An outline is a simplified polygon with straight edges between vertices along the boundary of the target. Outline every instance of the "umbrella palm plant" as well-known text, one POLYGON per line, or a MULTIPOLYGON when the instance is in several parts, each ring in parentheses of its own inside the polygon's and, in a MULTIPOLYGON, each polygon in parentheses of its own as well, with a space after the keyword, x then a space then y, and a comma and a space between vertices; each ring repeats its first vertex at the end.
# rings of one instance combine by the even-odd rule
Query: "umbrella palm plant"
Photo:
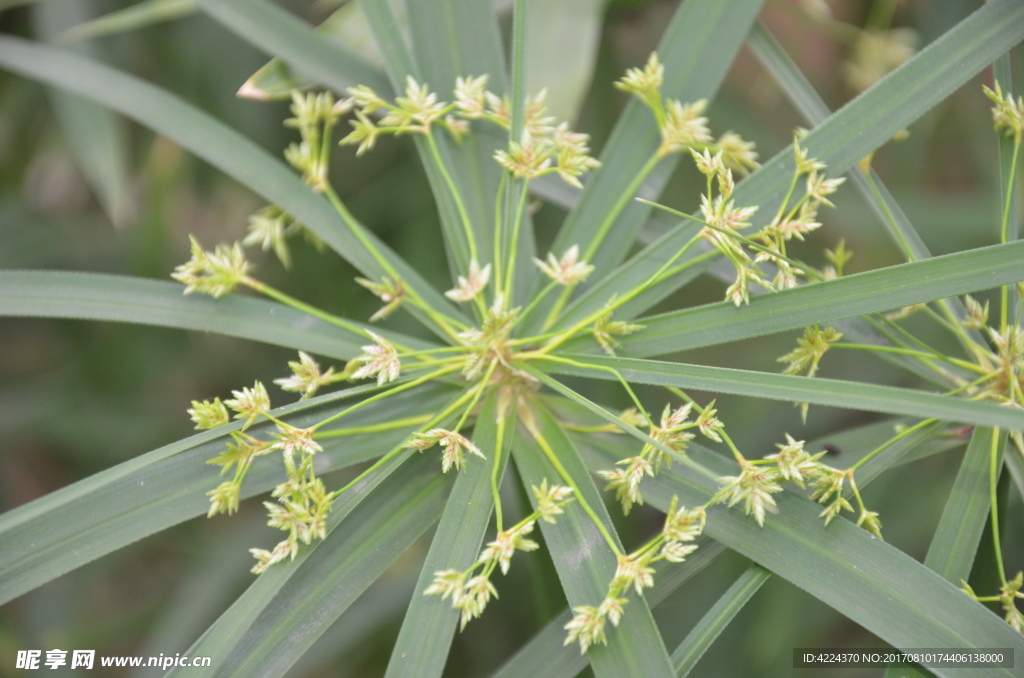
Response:
POLYGON ((515 1, 508 67, 490 4, 455 0, 408 3, 411 48, 386 0, 359 3, 385 60, 382 74, 265 0, 199 0, 200 9, 274 57, 332 93, 295 93, 290 121, 302 138, 285 152, 292 170, 236 132, 162 89, 73 53, 12 37, 0 37, 0 66, 93 100, 168 136, 266 198, 270 205, 253 217, 246 244, 273 248, 287 264, 289 234, 308 233, 351 262, 384 305, 372 320, 408 311, 434 338, 406 336, 321 311, 255 278, 241 244, 206 249, 198 240, 171 282, 40 271, 0 272, 0 313, 10 316, 78 317, 204 330, 300 350, 280 386, 303 399, 275 409, 263 383, 191 405, 199 434, 145 454, 0 516, 0 590, 5 601, 143 536, 204 513, 233 512, 241 499, 271 490, 270 523, 288 534, 278 545, 254 549, 258 578, 188 652, 214 658, 209 674, 281 676, 386 568, 436 522, 436 530, 389 663, 388 675, 441 675, 456 628, 479 616, 501 589, 500 578, 542 534, 570 606, 504 665, 498 675, 573 675, 589 663, 597 676, 665 676, 686 673, 729 620, 772 573, 791 581, 896 647, 1024 647, 1014 597, 1020 585, 1003 570, 995 487, 1003 465, 1024 478, 1021 454, 1006 442, 1024 430, 1020 289, 1024 248, 1015 241, 1013 188, 1023 111, 1010 94, 1005 53, 1024 37, 1024 7, 1013 0, 992 1, 833 115, 755 19, 761 2, 692 0, 682 3, 650 61, 617 83, 634 96, 598 158, 590 158, 586 138, 546 117, 542 96, 524 91, 526 1, 515 1), (862 159, 994 60, 999 88, 992 94, 1006 171, 1000 245, 934 258, 862 159), (336 127, 352 130, 340 140, 367 152, 389 134, 413 136, 438 205, 453 283, 441 292, 358 222, 331 186, 327 170, 336 127), (685 389, 840 407, 913 418, 890 439, 840 469, 790 437, 771 455, 737 448, 711 402, 697 402, 685 389), (882 541, 880 517, 864 505, 859 489, 945 429, 948 423, 975 427, 957 483, 924 565, 882 541), (746 40, 814 127, 761 167, 749 143, 730 131, 714 137, 702 110, 746 40), (844 174, 872 199, 908 263, 847 277, 842 242, 816 267, 789 256, 785 243, 820 225, 814 218, 844 174), (751 566, 674 652, 666 648, 650 610, 709 560, 716 541, 751 559, 751 566), (784 375, 651 359, 680 351, 806 327, 784 375), (826 352, 840 348, 875 352, 933 384, 932 391, 811 378, 826 352), (656 537, 627 553, 601 498, 604 483, 626 510, 644 501, 667 514, 656 537), (694 217, 637 197, 657 197, 680 160, 694 162, 707 179, 702 211, 694 217), (726 301, 649 316, 648 310, 705 271, 729 278, 726 301), (548 255, 539 259, 526 206, 532 193, 570 209, 548 255), (1000 579, 992 591, 961 591, 991 512, 1000 579), (941 355, 899 324, 914 311, 928 315, 960 341, 963 355, 941 355), (634 407, 617 413, 592 400, 579 384, 596 378, 621 385, 634 407), (533 509, 515 517, 503 509, 500 489, 514 474, 527 492, 533 509), (328 470, 373 461, 347 485, 329 489, 319 477, 328 470), (987 308, 965 294, 1001 286, 999 309, 990 326, 987 308), (640 400, 633 385, 660 386, 658 402, 640 400), (696 443, 697 435, 730 448, 724 457, 696 443), (984 608, 984 602, 1000 602, 1008 624, 984 608), (234 294, 242 286, 270 300, 234 294))

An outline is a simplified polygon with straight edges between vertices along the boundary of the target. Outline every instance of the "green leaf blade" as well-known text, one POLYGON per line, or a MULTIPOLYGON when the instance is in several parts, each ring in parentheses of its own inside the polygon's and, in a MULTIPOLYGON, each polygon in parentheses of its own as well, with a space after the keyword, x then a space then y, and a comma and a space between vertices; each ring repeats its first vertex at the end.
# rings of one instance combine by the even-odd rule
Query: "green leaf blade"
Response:
MULTIPOLYGON (((433 539, 391 656, 386 673, 386 678, 396 678, 415 674, 419 678, 439 677, 443 671, 460 613, 452 607, 450 600, 443 600, 438 596, 424 596, 423 592, 432 582, 436 571, 451 569, 465 570, 475 562, 488 526, 493 508, 489 482, 493 453, 505 447, 511 431, 505 430, 505 440, 497 440, 496 398, 491 396, 484 402, 472 440, 488 456, 487 460, 472 458, 468 460, 464 471, 459 472, 433 539)), ((507 452, 500 463, 499 482, 508 459, 507 452)))
MULTIPOLYGON (((628 382, 684 388, 838 407, 1009 428, 1015 430, 1024 429, 1024 412, 997 405, 908 389, 831 379, 821 379, 697 365, 625 358, 612 358, 601 356, 569 356, 578 362, 617 369, 628 382)), ((551 373, 611 380, 616 378, 606 372, 559 363, 547 363, 544 371, 551 373)))
MULTIPOLYGON (((972 436, 952 490, 925 560, 926 565, 952 584, 959 585, 960 581, 968 579, 990 511, 989 482, 989 470, 993 430, 985 427, 976 427, 972 436)), ((998 468, 1002 468, 1002 452, 1005 447, 1007 437, 1004 431, 1000 436, 998 468)))
MULTIPOLYGON (((204 295, 183 295, 184 287, 176 283, 141 278, 89 273, 45 271, 0 271, 0 317, 67 318, 123 322, 221 334, 305 351, 346 361, 359 354, 366 338, 278 303, 238 296, 213 299, 204 295)), ((382 330, 383 335, 410 346, 427 348, 430 344, 382 330)))
POLYGON ((681 678, 688 675, 709 647, 749 600, 771 576, 772 572, 756 564, 752 564, 730 587, 718 600, 674 651, 671 658, 677 675, 681 678))
MULTIPOLYGON (((987 289, 1024 279, 1024 243, 1017 242, 976 249, 842 277, 837 279, 753 297, 749 304, 737 307, 730 302, 722 302, 640 319, 644 329, 622 339, 623 352, 629 355, 644 357, 728 342, 883 311, 987 289)), ((593 346, 594 342, 588 338, 566 343, 567 350, 593 346)))
MULTIPOLYGON (((596 606, 605 598, 608 584, 615 572, 615 559, 598 531, 577 501, 569 505, 553 526, 542 521, 541 526, 565 592, 571 606, 589 605, 596 606)), ((669 658, 645 599, 631 594, 619 627, 607 627, 608 646, 592 646, 588 653, 591 665, 599 678, 632 675, 649 677, 674 676, 669 658)), ((611 531, 612 525, 599 494, 569 439, 546 410, 538 410, 537 415, 539 428, 606 527, 611 531)), ((513 454, 525 485, 539 485, 547 477, 549 484, 562 483, 556 470, 546 458, 537 443, 524 431, 520 430, 513 445, 513 454)))

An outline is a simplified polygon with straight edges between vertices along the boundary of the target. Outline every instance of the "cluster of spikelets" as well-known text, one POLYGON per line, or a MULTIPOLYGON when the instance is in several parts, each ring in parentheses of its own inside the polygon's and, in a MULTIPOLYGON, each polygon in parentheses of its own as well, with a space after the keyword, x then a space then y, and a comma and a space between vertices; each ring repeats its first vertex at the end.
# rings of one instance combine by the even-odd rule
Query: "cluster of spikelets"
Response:
MULTIPOLYGON (((442 471, 463 470, 467 454, 487 458, 462 429, 486 389, 535 388, 535 379, 515 365, 540 358, 563 340, 588 332, 608 354, 618 345, 615 337, 637 331, 641 326, 612 318, 616 307, 655 283, 689 244, 649 280, 565 332, 513 340, 513 331, 552 287, 568 291, 594 271, 574 244, 557 257, 553 252, 534 262, 551 283, 525 310, 511 307, 498 275, 474 257, 446 296, 455 302, 475 304, 479 323, 449 332, 456 345, 437 361, 336 318, 326 318, 372 340, 341 371, 324 370, 306 353, 290 364, 292 375, 275 381, 282 388, 308 399, 321 388, 339 382, 374 378, 381 387, 400 378, 407 355, 417 367, 442 366, 435 376, 458 371, 473 384, 459 400, 405 440, 398 449, 426 450, 440 445, 442 471), (436 425, 461 408, 462 416, 451 430, 436 425)), ((618 626, 631 588, 639 595, 653 584, 654 563, 681 562, 697 547, 693 542, 704 530, 707 508, 717 503, 740 504, 761 526, 784 482, 811 488, 827 522, 851 506, 844 497, 845 481, 860 502, 852 473, 828 467, 791 437, 775 456, 748 461, 730 440, 712 402, 704 408, 673 388, 688 402, 675 410, 667 406, 657 425, 640 405, 623 414, 614 432, 645 426, 650 430, 641 452, 617 464, 622 468, 600 472, 626 512, 643 499, 639 484, 684 455, 696 433, 729 446, 741 467, 739 476, 721 478, 722 488, 704 506, 688 509, 673 501, 661 533, 635 553, 619 554, 616 572, 600 605, 575 607, 565 643, 578 642, 582 651, 606 640, 606 620, 618 626)), ((701 211, 700 234, 734 264, 738 276, 726 294, 737 305, 748 302, 752 282, 768 290, 794 287, 802 276, 817 280, 838 276, 849 255, 842 246, 826 254, 834 266, 817 271, 787 257, 786 243, 819 227, 816 212, 843 180, 823 178, 824 167, 795 142, 795 171, 788 196, 770 223, 749 237, 742 235, 757 207, 736 207, 734 173, 745 174, 758 166, 753 145, 730 131, 714 139, 704 116, 705 100, 687 104, 662 97, 663 68, 654 54, 643 69, 631 69, 616 86, 638 97, 654 114, 661 140, 645 172, 673 153, 688 153, 707 180, 701 211), (764 262, 777 269, 773 279, 758 266, 764 262), (801 178, 806 192, 793 198, 801 178)), ((224 453, 209 462, 236 474, 211 492, 210 515, 237 511, 242 482, 255 457, 280 450, 288 479, 273 491, 269 524, 288 534, 272 551, 254 549, 256 573, 296 555, 301 545, 324 537, 331 504, 346 488, 329 493, 314 471, 317 431, 345 412, 301 430, 278 420, 271 414, 268 392, 258 381, 253 388, 234 392, 234 399, 194 402, 189 412, 200 430, 229 423, 229 407, 244 424, 224 453), (246 431, 261 418, 278 427, 270 439, 260 440, 246 431)), ((425 85, 409 79, 405 94, 389 103, 367 87, 350 88, 348 98, 336 101, 328 94, 293 95, 292 118, 285 123, 297 129, 302 137, 284 154, 313 190, 325 194, 346 215, 327 178, 332 129, 350 113, 352 131, 339 143, 358 146, 357 155, 371 149, 382 134, 419 134, 437 154, 432 129, 441 127, 458 143, 476 119, 510 128, 511 102, 486 90, 487 76, 458 78, 452 103, 443 102, 425 85)), ((497 568, 506 574, 515 551, 534 551, 538 545, 528 537, 540 519, 551 523, 571 501, 586 502, 573 487, 544 483, 532 489, 537 509, 511 528, 500 530, 469 569, 439 571, 425 594, 451 598, 464 626, 498 595, 490 577, 497 568)), ((546 116, 543 93, 525 101, 523 134, 494 156, 513 178, 529 181, 553 172, 577 187, 581 175, 600 166, 589 154, 588 138, 546 116)), ((222 297, 241 285, 308 312, 318 312, 250 277, 252 268, 238 243, 207 252, 193 239, 191 260, 177 268, 173 276, 191 291, 222 297)), ((316 241, 303 226, 273 205, 253 215, 244 244, 273 250, 287 267, 290 260, 287 238, 302 233, 316 241)), ((370 321, 381 320, 409 301, 430 313, 397 276, 383 276, 380 280, 356 279, 384 302, 370 321)), ((816 328, 791 362, 812 375, 833 336, 816 328)), ((879 535, 880 522, 861 504, 860 524, 879 535)))
POLYGON ((675 100, 665 100, 660 91, 663 80, 663 67, 653 53, 644 69, 631 69, 616 86, 633 94, 652 110, 662 138, 657 155, 663 156, 686 149, 691 153, 698 169, 707 179, 706 191, 702 196, 701 211, 705 227, 701 232, 736 268, 736 281, 727 289, 726 297, 738 305, 749 302, 749 286, 754 283, 767 290, 793 288, 807 271, 786 257, 786 243, 795 238, 803 241, 804 235, 819 228, 818 211, 822 204, 834 207, 828 198, 845 179, 841 178, 826 179, 823 173, 825 164, 809 156, 799 144, 799 134, 794 141, 795 171, 790 189, 771 222, 757 232, 745 237, 740 233, 752 226, 751 219, 757 211, 757 206, 737 206, 732 198, 735 188, 734 171, 744 174, 758 167, 754 145, 732 132, 727 132, 714 141, 703 114, 707 101, 685 105, 675 100), (771 283, 758 265, 768 261, 778 269, 771 283), (801 177, 805 179, 805 193, 794 202, 794 192, 801 177))
POLYGON ((527 537, 534 529, 538 518, 554 525, 557 515, 564 513, 564 507, 573 501, 572 488, 556 485, 549 487, 545 479, 540 487, 532 486, 531 490, 535 500, 536 510, 511 528, 498 532, 494 540, 488 543, 472 566, 464 571, 452 569, 435 572, 433 583, 424 591, 424 595, 441 595, 443 600, 451 597, 453 608, 460 611, 460 628, 464 629, 471 619, 480 617, 491 597, 498 598, 497 591, 489 579, 497 567, 504 575, 508 573, 515 550, 529 552, 539 549, 539 545, 527 537))
MULTIPOLYGON (((426 84, 419 84, 411 76, 407 78, 406 95, 389 103, 367 86, 349 88, 345 107, 354 108, 356 119, 350 122, 354 130, 342 140, 342 144, 358 144, 357 154, 361 154, 373 147, 381 134, 429 134, 432 124, 438 123, 458 142, 470 131, 469 120, 485 120, 508 130, 511 123, 511 105, 507 97, 501 97, 486 90, 488 75, 476 77, 457 77, 453 103, 438 101, 437 94, 430 91, 426 84), (384 111, 383 117, 375 121, 373 115, 379 111, 384 111)), ((578 177, 600 164, 588 155, 588 135, 572 132, 565 122, 554 126, 555 119, 546 115, 546 90, 527 101, 524 111, 524 128, 520 140, 511 142, 508 149, 496 152, 496 160, 519 178, 531 179, 556 172, 568 183, 583 188, 578 177)))
POLYGON ((759 526, 763 526, 766 512, 774 510, 776 504, 772 495, 782 491, 786 482, 812 490, 811 499, 827 506, 821 513, 826 525, 844 509, 852 511, 853 507, 844 496, 844 484, 848 481, 861 509, 857 524, 881 539, 881 525, 877 513, 867 510, 855 485, 853 472, 833 468, 819 461, 825 452, 810 454, 804 448, 805 442, 795 440, 787 434, 787 444, 780 444, 778 453, 756 460, 747 460, 733 444, 720 420, 715 417, 714 402, 703 408, 691 401, 676 410, 667 405, 658 425, 653 424, 646 415, 637 416, 636 410, 628 411, 624 426, 646 418, 650 427, 649 440, 638 455, 618 462, 626 468, 598 472, 609 482, 605 489, 614 490, 627 515, 633 504, 643 504, 640 484, 644 477, 655 477, 663 462, 670 467, 673 456, 684 457, 688 441, 693 439, 692 429, 717 442, 726 442, 740 466, 740 475, 719 478, 723 487, 703 505, 689 509, 680 506, 674 496, 661 533, 633 553, 619 555, 616 572, 609 584, 605 599, 598 606, 578 606, 573 609, 574 617, 565 627, 569 633, 564 643, 578 642, 582 653, 592 645, 606 643, 606 621, 618 626, 628 599, 624 597, 632 587, 638 595, 654 585, 655 565, 658 561, 681 562, 698 547, 691 542, 703 533, 708 507, 724 503, 731 507, 742 501, 746 515, 752 515, 759 526), (690 420, 692 410, 697 408, 698 418, 690 420))
MULTIPOLYGON (((297 428, 276 419, 270 414, 270 399, 264 386, 257 381, 253 387, 233 392, 234 399, 193 402, 189 413, 197 429, 210 429, 229 423, 228 407, 235 412, 235 419, 244 419, 241 430, 231 432, 232 441, 223 452, 207 463, 221 466, 222 475, 235 468, 233 480, 224 482, 208 494, 211 498, 209 517, 221 512, 229 514, 237 511, 242 483, 254 459, 277 450, 281 451, 287 479, 273 490, 272 495, 278 503, 264 502, 270 517, 268 524, 289 534, 271 551, 251 549, 258 562, 252 572, 261 573, 273 564, 297 556, 300 542, 307 545, 315 538, 324 539, 327 520, 333 499, 314 470, 314 455, 323 449, 313 438, 316 428, 297 428), (245 431, 261 418, 273 421, 278 429, 271 440, 259 440, 245 431)), ((302 354, 299 362, 292 362, 293 376, 278 381, 287 390, 305 391, 322 379, 319 369, 309 356, 302 354)))

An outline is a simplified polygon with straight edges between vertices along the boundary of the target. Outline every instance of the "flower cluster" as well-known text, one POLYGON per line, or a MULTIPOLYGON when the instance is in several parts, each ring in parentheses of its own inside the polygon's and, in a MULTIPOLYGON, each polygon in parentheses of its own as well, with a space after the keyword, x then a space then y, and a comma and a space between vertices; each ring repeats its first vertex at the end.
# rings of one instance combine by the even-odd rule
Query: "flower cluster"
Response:
POLYGON ((172 278, 186 285, 185 294, 196 292, 208 294, 216 298, 231 293, 246 280, 247 275, 253 268, 246 259, 239 243, 229 246, 224 244, 218 245, 213 252, 205 251, 194 237, 190 236, 191 250, 191 260, 176 267, 172 278))
POLYGON ((284 125, 299 129, 302 141, 291 143, 285 151, 285 158, 293 167, 301 172, 305 181, 317 192, 324 192, 328 186, 329 153, 331 129, 337 124, 338 119, 348 113, 352 107, 352 100, 344 99, 336 102, 328 92, 302 94, 295 92, 292 96, 291 110, 294 117, 286 120, 284 125))
POLYGON ((608 481, 605 490, 614 490, 625 514, 628 514, 634 504, 644 504, 639 485, 645 476, 652 477, 659 471, 663 463, 670 467, 673 461, 671 453, 684 455, 688 442, 695 437, 691 430, 698 430, 707 437, 718 442, 722 441, 720 433, 725 426, 716 416, 713 400, 706 408, 700 408, 696 420, 691 421, 690 416, 695 404, 690 402, 674 410, 667 404, 657 426, 647 417, 644 422, 648 424, 651 442, 646 442, 638 455, 621 460, 617 464, 625 468, 599 471, 598 475, 608 481))
POLYGON ((1007 580, 1000 588, 999 594, 994 596, 978 596, 965 580, 961 580, 961 589, 974 600, 981 602, 997 602, 1002 607, 1004 618, 1009 625, 1020 633, 1024 633, 1024 615, 1016 606, 1016 599, 1024 597, 1020 590, 1024 585, 1024 573, 1020 572, 1011 580, 1007 580))
POLYGON ((351 362, 359 366, 352 374, 352 379, 359 379, 376 376, 379 386, 395 380, 400 376, 401 365, 397 350, 384 338, 372 332, 367 331, 374 343, 362 347, 363 353, 351 362))
POLYGON ((367 289, 383 301, 385 305, 374 313, 369 320, 375 322, 386 318, 401 306, 404 300, 404 290, 402 280, 397 278, 393 280, 387 276, 383 276, 380 283, 356 276, 355 280, 358 284, 367 289))
POLYGON ((326 372, 322 372, 318 363, 305 352, 299 351, 299 361, 289 361, 288 366, 293 372, 292 376, 277 379, 273 381, 285 391, 302 393, 302 400, 312 397, 320 387, 333 383, 334 379, 334 367, 329 367, 326 372))
POLYGON ((573 608, 573 619, 564 627, 568 632, 563 644, 578 643, 582 654, 595 644, 607 644, 606 622, 610 621, 613 626, 618 626, 627 603, 629 590, 633 589, 636 595, 641 596, 644 589, 654 586, 655 563, 663 560, 674 563, 680 563, 698 547, 692 542, 703 533, 706 520, 705 506, 689 509, 678 506, 678 497, 673 497, 660 534, 635 552, 628 554, 618 554, 616 571, 610 583, 604 600, 597 606, 578 606, 573 608))
POLYGON ((511 355, 510 334, 517 320, 520 308, 509 309, 506 305, 504 295, 497 294, 493 303, 485 312, 480 328, 470 328, 459 333, 458 338, 466 348, 468 353, 463 368, 463 375, 468 379, 475 379, 487 371, 500 365, 512 372, 510 356, 511 355))
POLYGON ((271 205, 259 210, 249 217, 248 233, 242 241, 243 246, 259 246, 265 251, 272 249, 285 268, 290 268, 292 260, 291 253, 287 240, 294 235, 300 234, 318 249, 322 251, 326 245, 318 237, 300 223, 296 221, 279 207, 271 205))
POLYGON ((464 450, 468 451, 483 459, 487 458, 470 440, 456 432, 438 428, 434 428, 424 433, 417 433, 406 443, 406 447, 423 451, 440 443, 443 450, 442 459, 442 470, 446 473, 453 467, 458 471, 463 469, 465 461, 464 450))
POLYGON ((984 92, 995 105, 992 110, 995 129, 1013 137, 1016 144, 1020 144, 1024 135, 1024 97, 1018 96, 1015 101, 1011 92, 1003 92, 1000 84, 996 81, 994 90, 983 85, 984 92))
POLYGON ((720 155, 720 159, 724 167, 735 170, 744 174, 758 167, 757 158, 753 143, 747 142, 733 132, 726 132, 715 142, 707 125, 708 119, 702 115, 707 105, 706 99, 686 104, 677 100, 663 98, 661 90, 664 79, 664 67, 660 62, 657 53, 652 53, 645 67, 629 69, 624 77, 616 83, 616 87, 635 96, 653 111, 661 136, 661 142, 657 155, 662 157, 689 149, 707 150, 720 155))
POLYGON ((424 595, 440 595, 443 599, 452 598, 452 608, 460 610, 460 628, 464 629, 471 620, 479 617, 492 597, 498 598, 497 590, 489 580, 495 569, 500 568, 503 575, 508 573, 515 550, 529 552, 539 548, 538 543, 526 537, 533 532, 538 518, 554 525, 557 515, 564 513, 564 507, 573 501, 571 488, 557 485, 549 486, 545 478, 540 487, 531 486, 537 510, 512 527, 498 532, 494 540, 488 543, 472 566, 464 571, 453 569, 435 572, 433 583, 424 591, 424 595))
POLYGON ((294 559, 298 552, 299 543, 309 544, 314 538, 323 540, 326 535, 326 521, 334 499, 326 490, 322 480, 316 476, 314 469, 314 455, 323 449, 312 439, 313 429, 301 429, 278 423, 277 441, 272 448, 281 450, 288 479, 273 490, 272 497, 277 498, 277 503, 264 502, 270 517, 267 525, 288 532, 287 538, 278 543, 273 550, 250 549, 258 563, 251 569, 253 573, 260 574, 272 565, 287 559, 294 559), (297 463, 295 458, 296 452, 299 457, 297 463))
MULTIPOLYGON (((821 227, 817 217, 821 205, 834 206, 828 198, 846 179, 842 177, 827 179, 823 173, 826 168, 825 164, 808 156, 808 152, 800 144, 799 135, 794 140, 794 162, 795 166, 793 182, 795 186, 801 177, 805 177, 805 193, 790 207, 790 193, 780 206, 772 221, 754 236, 765 246, 754 259, 758 262, 770 262, 779 269, 772 283, 776 289, 789 289, 797 286, 799 278, 807 275, 808 271, 797 266, 787 257, 786 243, 795 238, 803 241, 804 235, 821 227)), ((846 255, 841 253, 840 258, 846 255)))
POLYGON ((577 245, 572 245, 559 260, 553 253, 549 253, 546 262, 535 258, 535 263, 541 271, 559 285, 568 286, 574 285, 586 279, 594 271, 594 266, 584 261, 579 261, 579 249, 577 245))

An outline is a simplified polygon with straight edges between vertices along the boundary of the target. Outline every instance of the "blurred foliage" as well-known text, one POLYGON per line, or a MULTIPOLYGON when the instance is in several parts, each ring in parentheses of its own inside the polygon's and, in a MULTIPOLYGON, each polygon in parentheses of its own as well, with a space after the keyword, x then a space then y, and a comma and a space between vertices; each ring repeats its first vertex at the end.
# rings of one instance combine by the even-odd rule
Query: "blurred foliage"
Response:
MULTIPOLYGON (((240 384, 282 376, 291 351, 221 337, 135 326, 50 320, 4 319, 0 331, 0 511, 16 506, 189 433, 188 401, 227 393, 240 384)), ((60 98, 36 84, 4 74, 0 76, 0 267, 82 270, 165 278, 186 257, 188 232, 208 243, 237 240, 260 200, 166 140, 120 118, 111 121, 109 149, 123 143, 124 187, 106 189, 91 178, 74 126, 62 118, 60 98)), ((247 545, 268 542, 257 501, 243 504, 243 520, 195 519, 111 554, 0 608, 0 675, 11 675, 17 648, 95 647, 99 654, 172 654, 184 651, 249 582, 247 545)), ((996 242, 998 174, 996 141, 978 82, 973 82, 911 126, 909 137, 880 149, 873 164, 936 255, 996 242)), ((234 93, 268 58, 203 16, 190 16, 75 46, 167 88, 223 119, 277 154, 294 136, 281 126, 285 105, 237 98, 234 93)), ((357 162, 350 148, 336 152, 331 179, 358 218, 444 290, 447 274, 436 210, 411 140, 396 140, 357 162)), ((787 675, 794 646, 866 646, 882 644, 863 629, 778 577, 772 577, 698 664, 694 676, 787 675)), ((677 3, 664 0, 615 0, 594 10, 576 89, 579 125, 599 151, 627 97, 609 85, 625 68, 644 62, 677 3)), ((321 639, 289 676, 381 676, 426 547, 423 543, 401 558, 321 639)), ((543 549, 502 590, 530 593, 518 601, 503 600, 456 639, 446 674, 454 676, 484 675, 523 643, 563 604, 554 570, 543 549)), ((923 557, 959 462, 947 453, 895 470, 866 491, 868 503, 887 516, 887 539, 913 556, 923 557)), ((710 112, 718 127, 731 128, 756 141, 763 159, 784 148, 801 120, 748 50, 742 50, 710 112)), ((832 109, 856 94, 841 75, 852 47, 809 17, 814 3, 772 0, 761 14, 832 109)), ((263 279, 327 310, 355 318, 367 318, 376 306, 370 294, 350 284, 355 273, 344 261, 297 243, 293 269, 287 276, 270 254, 257 257, 263 279)), ((870 421, 870 416, 815 407, 805 428, 795 408, 784 403, 727 397, 718 402, 741 447, 766 453, 786 431, 805 439, 870 421)), ((822 248, 843 236, 854 253, 851 272, 901 261, 866 204, 848 188, 827 220, 827 236, 812 235, 797 254, 814 262, 822 248)), ((669 648, 679 641, 742 570, 745 560, 732 554, 696 577, 655 612, 669 648)), ((0 31, 37 37, 130 5, 123 0, 46 0, 0 12, 0 31)), ((897 6, 891 25, 915 29, 922 47, 978 6, 967 0, 909 0, 897 6)), ((683 360, 777 372, 776 357, 789 349, 792 337, 778 336, 689 352, 683 360)), ((827 363, 824 376, 909 385, 881 361, 827 363)), ((694 209, 700 178, 688 165, 679 171, 665 191, 664 203, 694 209)), ((673 308, 721 299, 723 283, 706 277, 664 304, 673 308)), ((1024 557, 1022 502, 1014 501, 1005 527, 1008 561, 1024 557)), ((868 0, 837 0, 830 3, 834 17, 862 26, 873 9, 868 0)), ((541 252, 565 214, 558 207, 538 204, 535 223, 541 252)), ((328 1, 291 2, 288 8, 317 24, 335 8, 328 1)), ((657 529, 658 513, 642 509, 621 520, 641 535, 657 529)), ((564 83, 565 75, 538 61, 530 83, 564 83)), ((626 405, 610 383, 601 395, 611 405, 626 405)), ((855 676, 873 673, 849 669, 806 675, 855 676)), ((984 546, 975 572, 992 565, 984 546)))

